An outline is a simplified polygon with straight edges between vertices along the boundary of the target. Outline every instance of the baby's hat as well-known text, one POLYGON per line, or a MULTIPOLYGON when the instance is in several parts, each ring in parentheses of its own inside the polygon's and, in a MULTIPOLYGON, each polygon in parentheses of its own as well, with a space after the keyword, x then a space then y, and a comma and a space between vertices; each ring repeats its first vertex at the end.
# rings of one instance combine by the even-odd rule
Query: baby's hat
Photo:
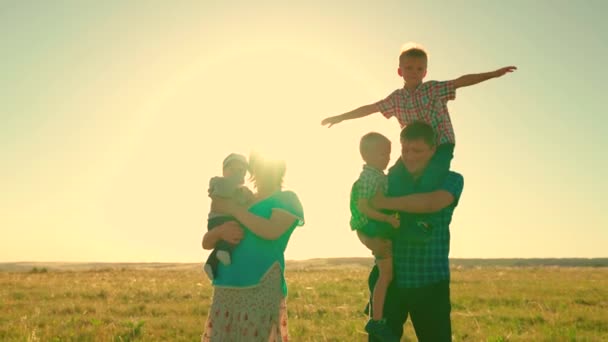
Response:
POLYGON ((235 153, 231 153, 224 159, 223 164, 223 168, 227 168, 226 167, 229 163, 234 161, 238 161, 244 164, 246 168, 248 165, 247 158, 244 156, 240 154, 235 153))

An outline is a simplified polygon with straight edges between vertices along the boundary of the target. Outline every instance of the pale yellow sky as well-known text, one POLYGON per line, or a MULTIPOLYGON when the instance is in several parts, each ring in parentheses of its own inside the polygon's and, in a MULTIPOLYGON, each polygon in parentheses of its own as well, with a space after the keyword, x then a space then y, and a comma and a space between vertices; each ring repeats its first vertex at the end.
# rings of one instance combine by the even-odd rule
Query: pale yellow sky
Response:
POLYGON ((246 152, 258 146, 285 157, 288 165, 286 185, 302 198, 307 224, 295 233, 286 253, 288 259, 369 255, 349 229, 348 195, 362 165, 357 149, 359 137, 372 130, 380 132, 392 139, 394 158, 398 157, 398 123, 378 115, 328 128, 320 127, 321 119, 383 98, 402 84, 395 72, 399 46, 412 39, 425 45, 431 52, 428 79, 452 79, 466 73, 489 71, 505 65, 518 65, 517 73, 460 91, 450 106, 458 142, 452 168, 465 176, 465 190, 452 224, 451 257, 604 257, 608 236, 602 194, 607 188, 604 157, 606 120, 602 100, 606 70, 603 66, 607 50, 598 25, 606 28, 597 8, 583 8, 565 3, 543 12, 541 5, 519 2, 506 6, 481 2, 454 5, 433 3, 404 5, 395 1, 373 8, 355 2, 346 7, 318 3, 298 7, 209 4, 200 2, 72 4, 15 4, 0 11, 3 62, 0 99, 3 104, 0 153, 7 164, 0 172, 3 239, 0 243, 0 261, 202 261, 206 254, 199 248, 209 204, 205 189, 209 178, 219 174, 222 159, 230 152, 246 152), (566 72, 585 49, 593 49, 574 74, 566 72), (535 23, 522 22, 520 12, 539 13, 535 23), (572 42, 566 50, 552 38, 561 35, 572 42), (568 89, 555 86, 562 83, 573 84, 584 78, 584 86, 568 89), (561 23, 561 13, 569 12, 574 22, 561 23), (399 12, 419 13, 405 22, 399 12))

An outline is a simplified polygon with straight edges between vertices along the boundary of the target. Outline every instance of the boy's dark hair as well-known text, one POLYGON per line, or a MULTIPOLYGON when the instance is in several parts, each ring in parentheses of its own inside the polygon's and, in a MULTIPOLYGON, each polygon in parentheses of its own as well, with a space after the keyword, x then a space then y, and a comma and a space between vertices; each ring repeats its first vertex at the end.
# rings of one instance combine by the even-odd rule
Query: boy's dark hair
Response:
POLYGON ((413 44, 406 45, 406 46, 401 52, 399 57, 399 61, 400 65, 403 64, 405 58, 408 57, 419 58, 423 58, 428 61, 428 55, 424 48, 422 46, 415 44, 411 43, 413 44))
POLYGON ((432 127, 428 124, 421 121, 417 121, 407 125, 401 132, 400 135, 400 139, 409 141, 422 139, 425 143, 431 147, 434 147, 436 144, 436 135, 432 127))

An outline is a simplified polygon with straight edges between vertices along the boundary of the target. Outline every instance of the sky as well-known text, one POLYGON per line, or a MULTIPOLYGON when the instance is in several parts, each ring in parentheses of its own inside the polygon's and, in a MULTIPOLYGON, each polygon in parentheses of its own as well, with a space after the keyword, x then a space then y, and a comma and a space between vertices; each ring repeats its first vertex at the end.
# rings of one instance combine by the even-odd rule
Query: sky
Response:
POLYGON ((311 1, 298 3, 231 1, 20 1, 0 0, 0 181, 0 261, 149 262, 202 262, 208 253, 200 248, 210 203, 207 193, 208 179, 221 173, 221 160, 232 151, 247 154, 254 147, 287 161, 286 189, 296 191, 304 206, 306 224, 295 232, 286 251, 286 259, 370 256, 349 227, 349 192, 363 165, 358 150, 359 137, 373 130, 393 140, 393 160, 399 157, 399 123, 376 114, 327 128, 320 125, 321 120, 382 99, 403 84, 396 71, 400 46, 413 40, 429 49, 428 80, 450 80, 465 74, 485 72, 513 64, 519 69, 514 73, 457 91, 456 99, 448 103, 457 140, 452 169, 464 175, 465 187, 451 225, 451 258, 607 257, 608 233, 606 159, 608 117, 605 108, 608 49, 607 1, 383 1, 311 1))

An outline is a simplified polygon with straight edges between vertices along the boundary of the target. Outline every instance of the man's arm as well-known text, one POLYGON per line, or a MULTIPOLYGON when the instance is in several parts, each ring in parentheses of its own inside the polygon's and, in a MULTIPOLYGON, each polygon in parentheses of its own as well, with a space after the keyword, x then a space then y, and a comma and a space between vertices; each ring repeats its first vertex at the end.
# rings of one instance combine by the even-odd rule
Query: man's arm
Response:
POLYGON ((452 81, 454 84, 455 88, 465 87, 477 84, 492 78, 500 77, 508 73, 515 71, 517 68, 514 66, 510 66, 501 68, 494 71, 490 72, 475 74, 471 74, 462 76, 452 81))
POLYGON ((330 127, 343 121, 346 120, 356 119, 370 115, 379 111, 378 107, 375 103, 367 105, 363 106, 351 111, 339 115, 326 118, 320 123, 323 125, 327 125, 330 127))
POLYGON ((357 202, 357 206, 360 212, 369 218, 381 222, 385 222, 390 223, 393 227, 398 226, 398 221, 395 217, 381 212, 373 208, 369 204, 369 199, 362 198, 357 202))
POLYGON ((372 201, 373 207, 398 211, 402 211, 412 213, 431 213, 439 211, 451 205, 455 199, 453 194, 446 190, 438 190, 431 192, 414 194, 398 197, 385 197, 380 193, 375 196, 372 201))

